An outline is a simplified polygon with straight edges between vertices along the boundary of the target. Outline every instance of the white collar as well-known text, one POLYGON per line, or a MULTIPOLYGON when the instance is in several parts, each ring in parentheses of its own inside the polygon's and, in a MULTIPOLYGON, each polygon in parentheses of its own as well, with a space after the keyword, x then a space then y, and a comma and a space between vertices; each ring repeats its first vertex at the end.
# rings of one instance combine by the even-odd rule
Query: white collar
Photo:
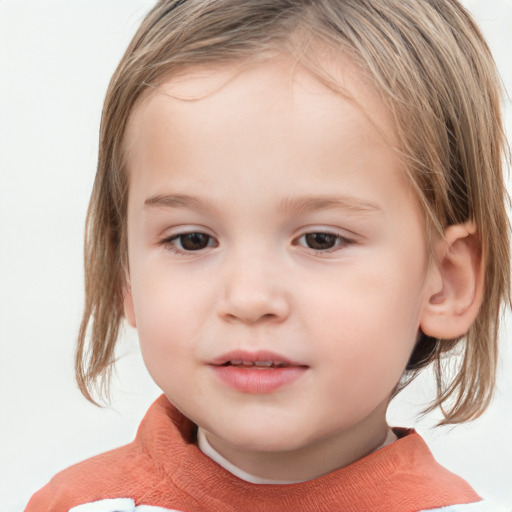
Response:
MULTIPOLYGON (((254 484, 292 484, 304 482, 308 480, 288 481, 268 479, 256 476, 246 472, 233 464, 226 459, 210 445, 206 437, 204 430, 200 427, 198 427, 197 435, 198 445, 199 449, 218 464, 231 473, 241 479, 254 484)), ((389 428, 385 441, 374 450, 370 453, 372 453, 397 440, 397 437, 391 428, 389 428)))

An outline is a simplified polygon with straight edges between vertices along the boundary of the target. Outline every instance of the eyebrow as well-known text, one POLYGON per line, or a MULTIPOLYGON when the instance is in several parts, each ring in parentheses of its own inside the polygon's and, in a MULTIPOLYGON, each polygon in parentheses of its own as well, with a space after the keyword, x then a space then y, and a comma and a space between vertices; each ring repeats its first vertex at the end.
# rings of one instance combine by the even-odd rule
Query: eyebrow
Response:
POLYGON ((144 203, 144 207, 169 208, 189 208, 199 210, 207 210, 209 211, 214 210, 214 205, 210 201, 193 196, 182 194, 157 194, 146 199, 144 203))
MULTIPOLYGON (((279 204, 279 210, 291 214, 296 215, 313 211, 319 211, 331 209, 339 209, 355 215, 360 215, 382 213, 382 209, 377 204, 349 195, 338 196, 320 195, 316 196, 304 195, 306 196, 286 197, 281 200, 279 204)), ((206 199, 184 194, 157 194, 146 199, 144 203, 144 207, 157 208, 177 208, 201 210, 209 212, 215 210, 215 204, 206 199)))
POLYGON ((295 214, 306 213, 312 211, 318 211, 332 209, 339 209, 354 214, 369 214, 382 213, 382 208, 376 204, 354 196, 349 195, 335 196, 308 196, 290 197, 284 198, 280 204, 280 210, 295 214))

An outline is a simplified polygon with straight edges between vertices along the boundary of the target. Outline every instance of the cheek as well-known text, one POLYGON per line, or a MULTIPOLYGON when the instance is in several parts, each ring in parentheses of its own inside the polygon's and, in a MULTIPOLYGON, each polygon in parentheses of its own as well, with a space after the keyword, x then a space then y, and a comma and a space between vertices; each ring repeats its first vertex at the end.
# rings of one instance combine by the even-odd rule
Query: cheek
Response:
POLYGON ((399 258, 384 258, 379 259, 364 265, 355 264, 332 282, 336 282, 336 288, 331 288, 331 293, 319 297, 314 303, 315 310, 311 317, 315 319, 316 329, 324 343, 321 358, 327 357, 333 367, 341 368, 350 377, 362 383, 381 378, 395 380, 399 378, 415 343, 419 326, 422 298, 422 269, 417 266, 414 273, 404 272, 399 258))
POLYGON ((171 351, 179 350, 180 330, 180 317, 187 312, 180 298, 180 294, 174 289, 166 284, 166 279, 153 279, 151 273, 140 275, 138 281, 132 284, 134 300, 134 305, 138 334, 144 357, 159 353, 163 355, 171 351))
POLYGON ((141 296, 141 303, 143 307, 138 310, 139 318, 137 328, 141 351, 146 368, 155 382, 170 398, 174 398, 173 393, 179 393, 184 386, 192 388, 194 383, 190 381, 191 372, 190 362, 194 360, 194 347, 190 340, 190 330, 184 329, 184 316, 188 312, 174 296, 155 294, 145 299, 141 296))
POLYGON ((132 285, 137 328, 143 354, 145 358, 155 360, 155 364, 175 361, 189 356, 195 350, 200 349, 200 333, 204 328, 204 324, 210 316, 211 304, 211 290, 200 281, 191 280, 185 272, 171 272, 167 265, 148 265, 137 274, 137 279, 132 285))

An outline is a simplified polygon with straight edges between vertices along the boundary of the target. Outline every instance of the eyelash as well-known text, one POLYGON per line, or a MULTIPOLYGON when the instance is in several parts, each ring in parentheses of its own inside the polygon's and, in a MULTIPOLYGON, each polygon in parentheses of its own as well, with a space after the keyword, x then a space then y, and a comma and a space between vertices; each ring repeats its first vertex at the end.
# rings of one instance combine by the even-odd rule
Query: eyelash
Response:
POLYGON ((330 232, 324 231, 313 231, 311 232, 305 233, 296 239, 296 243, 293 245, 300 245, 314 251, 315 253, 320 254, 327 254, 344 248, 351 245, 355 245, 355 241, 338 234, 330 232), (333 246, 326 249, 315 249, 306 245, 299 244, 301 239, 306 239, 311 236, 316 236, 321 235, 327 237, 332 237, 335 243, 333 246))
MULTIPOLYGON (((293 245, 299 245, 312 251, 316 254, 327 254, 357 243, 353 240, 335 233, 324 231, 311 231, 303 234, 299 237, 295 239, 293 245), (333 237, 334 245, 325 249, 317 249, 307 246, 307 237, 316 236, 319 235, 329 237, 333 237), (299 243, 303 238, 306 242, 305 244, 299 243)), ((184 255, 189 254, 198 253, 210 247, 217 247, 218 245, 212 236, 198 231, 192 231, 190 232, 177 234, 162 240, 160 244, 175 254, 184 255), (183 239, 188 236, 207 237, 207 245, 198 249, 186 249, 183 245, 183 239), (178 242, 181 248, 177 246, 178 242), (213 240, 214 244, 210 244, 213 240)))
MULTIPOLYGON (((199 252, 204 249, 211 246, 210 242, 214 240, 214 238, 204 233, 197 231, 191 231, 193 232, 182 233, 166 238, 159 243, 172 252, 180 255, 187 254, 191 254, 197 252, 199 252), (182 239, 188 236, 192 236, 194 235, 202 237, 206 237, 208 241, 207 245, 203 248, 198 249, 194 250, 188 250, 183 247, 183 243, 182 239), (181 248, 177 247, 177 242, 180 242, 181 248)), ((219 244, 215 244, 216 247, 219 244)))

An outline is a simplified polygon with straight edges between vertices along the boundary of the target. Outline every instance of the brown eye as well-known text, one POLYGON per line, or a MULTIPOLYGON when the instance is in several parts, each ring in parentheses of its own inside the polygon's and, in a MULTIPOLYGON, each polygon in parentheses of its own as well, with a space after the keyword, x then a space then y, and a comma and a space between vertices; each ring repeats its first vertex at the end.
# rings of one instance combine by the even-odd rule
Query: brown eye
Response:
POLYGON ((208 235, 201 233, 188 233, 183 235, 180 235, 175 239, 179 246, 181 246, 180 248, 186 251, 195 251, 203 249, 211 245, 212 238, 208 235))
POLYGON ((215 238, 207 234, 200 232, 189 232, 174 235, 168 238, 163 239, 160 243, 166 250, 179 255, 184 255, 189 254, 218 246, 218 243, 215 238))
POLYGON ((326 250, 330 249, 334 247, 340 243, 340 236, 328 233, 318 232, 320 233, 309 233, 304 236, 306 246, 312 249, 317 250, 326 250))

